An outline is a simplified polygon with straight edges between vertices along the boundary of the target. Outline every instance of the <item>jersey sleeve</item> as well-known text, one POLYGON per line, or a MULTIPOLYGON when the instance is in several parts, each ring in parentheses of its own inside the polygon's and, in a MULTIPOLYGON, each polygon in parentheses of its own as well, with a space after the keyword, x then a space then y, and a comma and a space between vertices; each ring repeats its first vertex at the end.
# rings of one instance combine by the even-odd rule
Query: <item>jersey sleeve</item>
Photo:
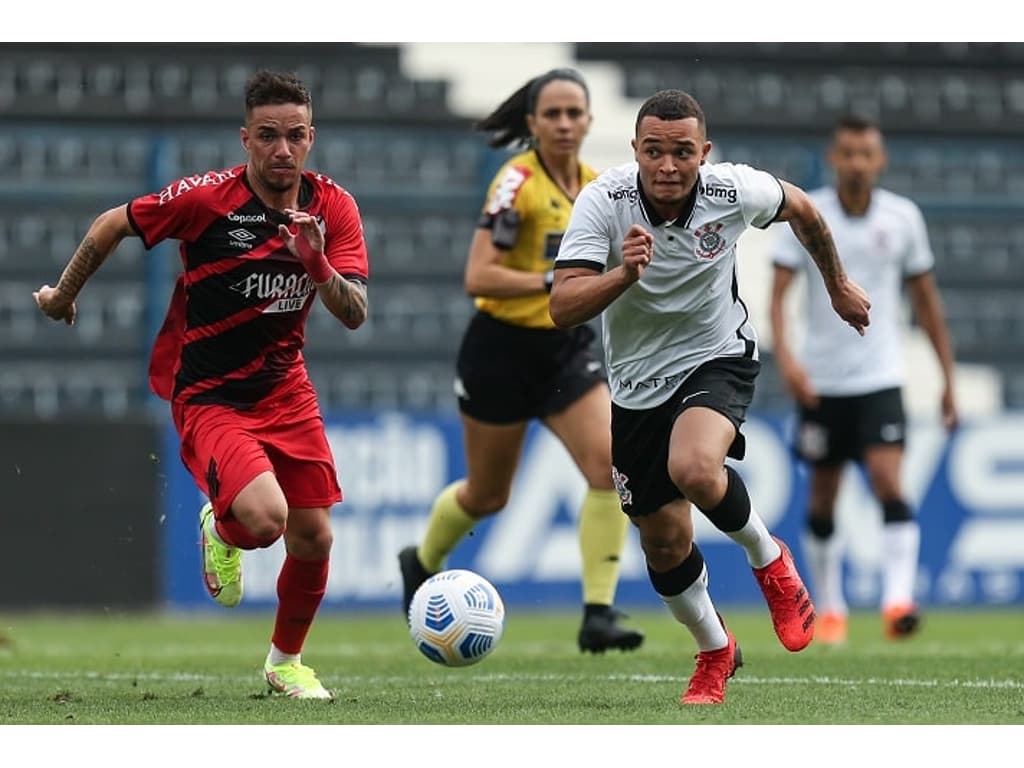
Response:
POLYGON ((325 255, 332 267, 345 279, 358 279, 365 283, 369 277, 368 254, 360 213, 354 197, 345 190, 335 187, 335 193, 332 198, 331 205, 326 209, 325 224, 325 255))
POLYGON ((903 274, 909 278, 932 270, 934 266, 934 257, 928 237, 926 224, 922 213, 917 205, 908 200, 907 205, 908 227, 908 238, 907 249, 903 264, 903 274))
POLYGON ((498 247, 507 250, 512 248, 517 242, 520 224, 529 216, 531 209, 531 195, 528 181, 532 174, 529 168, 515 163, 509 162, 499 170, 490 184, 486 200, 478 220, 478 227, 491 230, 493 240, 498 247))
POLYGON ((734 164, 732 168, 740 194, 743 219, 745 223, 762 229, 767 228, 778 216, 784 204, 785 199, 781 184, 775 176, 765 171, 743 164, 734 164))
POLYGON ((607 207, 607 198, 593 182, 582 189, 572 209, 568 225, 561 241, 554 268, 581 267, 602 271, 606 268, 612 245, 611 236, 612 211, 607 207))
POLYGON ((131 200, 127 207, 129 221, 142 240, 147 250, 167 239, 175 239, 193 243, 209 223, 209 214, 204 211, 203 195, 195 193, 200 177, 187 177, 174 181, 159 191, 131 200))

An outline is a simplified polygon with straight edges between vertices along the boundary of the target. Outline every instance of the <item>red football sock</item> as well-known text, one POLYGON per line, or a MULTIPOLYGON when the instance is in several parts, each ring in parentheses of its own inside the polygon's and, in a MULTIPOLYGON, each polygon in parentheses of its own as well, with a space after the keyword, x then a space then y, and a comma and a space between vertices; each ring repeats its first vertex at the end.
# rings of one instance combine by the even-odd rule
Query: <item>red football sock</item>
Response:
POLYGON ((329 568, 329 560, 301 560, 287 554, 277 581, 278 606, 272 640, 277 649, 288 654, 299 654, 326 590, 329 568))

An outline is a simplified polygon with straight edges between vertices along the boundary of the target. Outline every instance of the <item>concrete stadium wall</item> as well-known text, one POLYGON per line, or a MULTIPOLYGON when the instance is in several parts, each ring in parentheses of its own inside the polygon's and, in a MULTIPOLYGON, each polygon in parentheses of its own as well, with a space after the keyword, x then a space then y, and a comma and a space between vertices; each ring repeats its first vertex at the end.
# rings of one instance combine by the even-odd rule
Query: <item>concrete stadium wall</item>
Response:
POLYGON ((0 536, 0 608, 74 608, 91 609, 146 608, 156 604, 161 553, 158 543, 162 511, 159 494, 164 474, 159 457, 159 427, 147 421, 79 422, 0 422, 0 485, 4 497, 3 527, 0 536))

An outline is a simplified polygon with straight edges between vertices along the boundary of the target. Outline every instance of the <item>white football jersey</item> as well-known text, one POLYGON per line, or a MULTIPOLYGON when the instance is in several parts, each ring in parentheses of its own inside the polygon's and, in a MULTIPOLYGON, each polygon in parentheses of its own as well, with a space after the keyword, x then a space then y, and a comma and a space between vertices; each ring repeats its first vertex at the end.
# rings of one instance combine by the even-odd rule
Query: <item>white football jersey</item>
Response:
POLYGON ((806 330, 799 357, 817 391, 822 395, 841 396, 858 395, 902 385, 906 376, 902 343, 902 289, 905 279, 932 270, 934 262, 924 219, 918 206, 909 199, 884 189, 874 189, 868 211, 862 216, 850 216, 843 210, 835 189, 828 187, 808 192, 829 226, 847 275, 864 288, 871 302, 870 321, 863 339, 834 312, 828 294, 811 258, 788 227, 779 227, 772 255, 773 264, 807 272, 806 330))
POLYGON ((736 243, 748 226, 766 227, 776 218, 784 202, 782 187, 774 176, 745 165, 725 163, 702 165, 691 209, 674 221, 664 221, 643 197, 636 161, 607 170, 583 189, 575 204, 554 265, 558 267, 585 267, 600 271, 622 265, 622 243, 628 229, 638 223, 654 235, 653 259, 640 278, 602 312, 603 343, 613 402, 628 409, 648 409, 663 403, 695 368, 713 358, 746 356, 758 360, 757 337, 739 293, 736 266, 736 243))

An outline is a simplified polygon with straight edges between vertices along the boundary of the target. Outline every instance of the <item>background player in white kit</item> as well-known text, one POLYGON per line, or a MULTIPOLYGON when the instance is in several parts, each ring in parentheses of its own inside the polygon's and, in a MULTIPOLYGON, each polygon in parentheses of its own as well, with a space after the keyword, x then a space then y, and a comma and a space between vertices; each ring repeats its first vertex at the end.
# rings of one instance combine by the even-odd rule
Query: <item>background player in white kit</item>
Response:
POLYGON ((851 460, 863 466, 883 513, 883 570, 881 604, 884 632, 890 639, 909 636, 921 621, 914 597, 920 535, 918 524, 905 498, 901 481, 905 428, 902 394, 905 372, 902 344, 901 289, 906 283, 916 318, 934 348, 943 376, 941 407, 944 423, 951 430, 958 423, 953 386, 954 359, 939 292, 932 271, 934 262, 922 213, 913 201, 875 186, 887 162, 880 127, 861 116, 840 118, 833 130, 828 159, 835 174, 835 186, 813 190, 809 194, 828 223, 851 276, 871 293, 873 322, 864 339, 855 340, 830 309, 829 298, 817 281, 808 281, 805 342, 799 358, 791 351, 786 332, 784 300, 798 270, 807 267, 806 255, 795 238, 781 230, 775 246, 771 314, 775 353, 781 374, 799 409, 795 451, 811 465, 807 532, 804 541, 818 617, 815 640, 835 645, 847 640, 847 609, 842 586, 842 544, 835 532, 834 509, 845 464, 851 460))
POLYGON ((581 191, 556 258, 549 312, 558 327, 573 327, 602 313, 603 341, 612 395, 613 476, 623 510, 638 527, 651 582, 675 618, 692 632, 699 650, 696 667, 681 701, 686 704, 722 703, 726 682, 742 662, 735 639, 717 613, 709 595, 704 560, 694 541, 690 502, 698 506, 715 526, 742 546, 768 604, 776 634, 787 649, 799 652, 813 637, 814 609, 786 546, 770 534, 752 506, 741 476, 724 462, 727 456, 742 459, 746 445, 741 430, 759 368, 757 338, 739 294, 736 273, 736 242, 748 226, 766 227, 774 221, 787 221, 820 267, 837 313, 861 334, 868 323, 869 301, 860 287, 847 279, 827 227, 803 190, 750 166, 705 163, 710 149, 702 107, 686 92, 669 90, 656 93, 639 108, 633 143, 636 161, 608 170, 581 191))

